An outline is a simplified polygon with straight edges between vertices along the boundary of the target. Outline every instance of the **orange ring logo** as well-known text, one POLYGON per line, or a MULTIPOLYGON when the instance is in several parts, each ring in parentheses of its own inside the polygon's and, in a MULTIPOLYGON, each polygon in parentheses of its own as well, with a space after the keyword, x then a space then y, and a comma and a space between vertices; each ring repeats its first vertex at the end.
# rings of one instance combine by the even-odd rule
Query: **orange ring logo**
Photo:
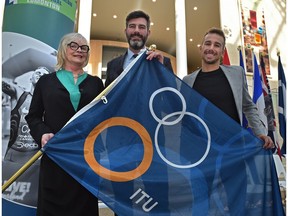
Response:
POLYGON ((123 182, 132 180, 140 176, 146 172, 150 166, 152 161, 153 153, 152 141, 149 134, 145 128, 139 123, 134 120, 128 118, 120 117, 114 117, 104 121, 95 127, 89 134, 85 141, 84 146, 84 157, 86 161, 94 172, 100 176, 106 179, 113 181, 123 182), (140 137, 143 143, 144 147, 144 153, 142 161, 138 167, 133 170, 125 172, 118 172, 112 171, 100 165, 97 161, 94 156, 94 142, 99 134, 105 129, 112 126, 125 126, 130 128, 134 130, 140 137))

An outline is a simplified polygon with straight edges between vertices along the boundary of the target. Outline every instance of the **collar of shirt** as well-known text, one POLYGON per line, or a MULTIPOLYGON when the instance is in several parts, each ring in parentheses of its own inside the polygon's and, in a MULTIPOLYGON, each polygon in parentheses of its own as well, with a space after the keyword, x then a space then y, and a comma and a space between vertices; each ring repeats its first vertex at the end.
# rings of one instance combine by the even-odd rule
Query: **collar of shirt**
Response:
MULTIPOLYGON (((129 49, 128 48, 127 57, 125 58, 130 59, 132 58, 133 60, 133 57, 134 53, 129 49)), ((139 55, 146 51, 147 50, 146 46, 145 48, 141 49, 139 53, 137 54, 139 55)))
MULTIPOLYGON (((134 53, 129 49, 128 48, 127 54, 124 61, 123 68, 124 70, 134 59, 133 57, 134 53)), ((142 54, 142 53, 147 51, 147 50, 146 46, 145 48, 141 49, 139 53, 138 54, 138 55, 142 54)))

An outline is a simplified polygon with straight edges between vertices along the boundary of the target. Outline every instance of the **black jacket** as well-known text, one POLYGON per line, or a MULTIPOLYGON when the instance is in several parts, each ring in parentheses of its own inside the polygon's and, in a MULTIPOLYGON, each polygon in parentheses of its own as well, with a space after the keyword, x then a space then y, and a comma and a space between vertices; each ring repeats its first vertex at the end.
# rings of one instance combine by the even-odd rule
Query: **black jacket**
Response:
MULTIPOLYGON (((40 78, 35 87, 30 107, 29 112, 25 118, 29 126, 31 135, 35 140, 38 144, 41 144, 41 138, 44 133, 57 133, 70 119, 76 112, 73 107, 72 102, 71 104, 69 93, 59 80, 56 75, 56 73, 52 73, 43 76, 40 78)), ((79 86, 81 94, 81 98, 79 103, 78 110, 79 110, 92 101, 98 94, 102 92, 104 88, 102 80, 98 77, 88 75, 87 77, 79 86)))
MULTIPOLYGON (((73 178, 68 174, 44 153, 41 159, 39 178, 39 184, 37 208, 37 216, 57 216, 61 215, 78 216, 98 216, 98 199, 87 190, 73 178)), ((58 79, 55 72, 51 74, 43 75, 39 80, 36 85, 32 99, 28 115, 26 116, 26 120, 30 128, 30 132, 35 141, 41 145, 41 138, 44 133, 57 133, 76 112, 71 102, 69 93, 58 79)), ((79 86, 81 94, 80 104, 77 111, 92 101, 104 88, 102 80, 98 77, 88 75, 79 86)))
MULTIPOLYGON (((127 50, 126 53, 118 57, 117 57, 109 62, 108 61, 106 75, 105 87, 106 87, 111 83, 122 73, 124 69, 123 68, 125 58, 127 54, 127 50)), ((164 57, 164 62, 163 64, 166 68, 172 72, 173 72, 173 70, 170 59, 166 57, 164 57)))

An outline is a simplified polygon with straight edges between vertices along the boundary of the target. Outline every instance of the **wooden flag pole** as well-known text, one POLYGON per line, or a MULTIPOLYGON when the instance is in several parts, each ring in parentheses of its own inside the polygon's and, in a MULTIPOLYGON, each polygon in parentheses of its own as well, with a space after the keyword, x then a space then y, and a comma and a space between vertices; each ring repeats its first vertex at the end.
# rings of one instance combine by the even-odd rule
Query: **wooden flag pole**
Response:
POLYGON ((40 156, 42 156, 43 153, 40 149, 34 156, 19 169, 15 174, 2 185, 2 194, 14 181, 28 169, 40 156))

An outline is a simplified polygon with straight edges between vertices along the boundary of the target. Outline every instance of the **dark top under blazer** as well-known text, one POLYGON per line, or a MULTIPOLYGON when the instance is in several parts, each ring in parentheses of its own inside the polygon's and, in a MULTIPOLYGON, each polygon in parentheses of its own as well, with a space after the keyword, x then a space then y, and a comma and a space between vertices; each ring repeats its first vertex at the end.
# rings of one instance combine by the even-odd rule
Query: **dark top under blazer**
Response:
MULTIPOLYGON (((39 178, 39 185, 37 209, 37 216, 56 216, 63 215, 76 216, 88 215, 98 216, 98 199, 75 180, 61 168, 44 153, 41 159, 39 178)), ((66 89, 58 79, 55 72, 41 77, 36 85, 28 114, 26 117, 27 122, 30 128, 30 132, 32 136, 39 145, 41 145, 41 138, 44 133, 57 133, 76 112, 70 100, 69 92, 66 89), (44 122, 41 120, 44 114, 44 122)), ((98 77, 88 75, 79 86, 81 97, 78 109, 79 110, 93 100, 104 88, 102 80, 98 77)))
MULTIPOLYGON (((128 52, 126 50, 125 54, 115 58, 109 62, 108 61, 106 75, 105 87, 106 87, 116 79, 124 70, 124 68, 123 67, 125 58, 128 52)), ((164 57, 164 61, 163 64, 166 68, 172 72, 173 72, 173 69, 171 63, 170 58, 164 57)))
MULTIPOLYGON (((264 126, 259 117, 258 110, 251 97, 248 90, 246 77, 244 69, 240 66, 230 66, 220 65, 220 67, 224 73, 230 85, 234 98, 240 121, 242 126, 242 119, 243 112, 248 120, 249 126, 255 135, 257 136, 261 134, 268 134, 264 126)), ((193 87, 195 81, 201 69, 199 69, 186 76, 182 80, 190 86, 193 87)))

